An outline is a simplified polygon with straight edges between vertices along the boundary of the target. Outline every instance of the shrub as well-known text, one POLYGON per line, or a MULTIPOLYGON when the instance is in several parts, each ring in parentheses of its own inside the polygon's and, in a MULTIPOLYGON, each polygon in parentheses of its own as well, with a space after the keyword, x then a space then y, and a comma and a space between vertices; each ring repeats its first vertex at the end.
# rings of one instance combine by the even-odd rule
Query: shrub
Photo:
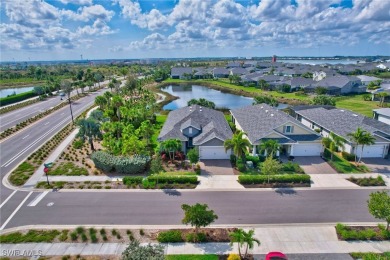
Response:
POLYGON ((150 176, 146 179, 150 182, 169 184, 187 184, 185 183, 197 184, 198 182, 197 176, 173 176, 165 176, 158 175, 154 176, 150 176))
POLYGON ((78 237, 78 235, 76 231, 75 231, 70 234, 72 241, 76 241, 78 237))
POLYGON ((140 229, 139 232, 140 235, 143 236, 145 234, 143 229, 140 229))
POLYGON ((73 144, 73 147, 76 149, 81 149, 83 146, 83 141, 79 139, 77 140, 75 140, 73 144))
POLYGON ((98 238, 97 238, 95 233, 94 233, 90 235, 91 239, 92 244, 93 243, 97 243, 98 242, 98 238))
POLYGON ((258 156, 254 156, 248 155, 250 156, 246 156, 246 160, 248 161, 252 161, 255 168, 256 167, 257 167, 260 162, 260 158, 258 156))
POLYGON ((299 164, 291 162, 292 161, 289 161, 287 162, 282 165, 284 171, 286 171, 298 173, 304 173, 303 169, 299 166, 299 164))
POLYGON ((85 231, 83 227, 77 227, 76 230, 77 233, 80 234, 84 233, 85 231))
POLYGON ((33 97, 37 95, 34 91, 30 91, 22 93, 14 95, 13 95, 6 97, 0 98, 0 106, 4 106, 10 104, 25 100, 26 99, 33 97))
POLYGON ((63 242, 67 240, 68 238, 68 236, 69 230, 64 230, 60 233, 62 234, 59 236, 59 241, 63 242))
POLYGON ((355 161, 355 155, 347 153, 348 152, 342 151, 342 157, 348 161, 355 161))
POLYGON ((100 231, 101 236, 102 235, 105 235, 106 233, 105 229, 102 228, 100 231))
POLYGON ((196 174, 199 175, 201 174, 201 169, 199 164, 196 164, 195 169, 196 174))
POLYGON ((117 230, 115 229, 112 230, 112 235, 115 236, 117 235, 117 230))
POLYGON ((136 184, 141 184, 143 179, 143 177, 137 176, 127 176, 122 179, 123 184, 124 184, 128 186, 135 184, 138 185, 136 184))
POLYGON ((229 254, 228 258, 226 259, 229 260, 241 260, 241 257, 239 255, 235 254, 229 254))
POLYGON ((133 157, 128 157, 114 156, 106 152, 100 151, 95 151, 91 156, 91 158, 95 164, 96 167, 106 172, 109 172, 114 170, 121 174, 135 174, 144 171, 146 167, 150 160, 149 156, 134 155, 133 157))
POLYGON ((235 155, 233 154, 231 154, 230 157, 230 161, 233 166, 236 166, 236 163, 237 159, 235 155))
POLYGON ((273 175, 269 176, 259 175, 240 175, 238 179, 241 184, 263 184, 268 182, 268 178, 270 179, 270 183, 310 183, 310 177, 309 175, 301 174, 290 174, 286 175, 273 175))
POLYGON ((158 236, 157 237, 158 242, 163 243, 174 243, 183 242, 181 231, 175 230, 168 230, 170 231, 165 231, 159 232, 158 236))
POLYGON ((84 232, 81 236, 82 241, 85 242, 88 240, 86 235, 84 232))
POLYGON ((240 172, 244 172, 246 169, 246 165, 245 167, 244 163, 240 162, 237 162, 237 168, 240 172))
POLYGON ((207 237, 206 234, 202 233, 190 233, 186 235, 186 241, 189 242, 197 243, 200 242, 205 242, 207 241, 207 237))
POLYGON ((102 170, 105 172, 109 172, 114 170, 115 169, 114 166, 115 165, 114 160, 115 157, 112 155, 108 153, 101 151, 97 151, 93 153, 92 152, 91 158, 97 168, 102 170))

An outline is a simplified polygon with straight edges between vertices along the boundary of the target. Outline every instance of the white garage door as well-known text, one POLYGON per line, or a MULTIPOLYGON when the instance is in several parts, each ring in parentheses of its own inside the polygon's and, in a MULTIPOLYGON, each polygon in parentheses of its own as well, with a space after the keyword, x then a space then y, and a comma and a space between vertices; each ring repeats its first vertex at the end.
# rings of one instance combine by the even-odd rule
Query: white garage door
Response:
POLYGON ((322 145, 317 143, 313 144, 297 144, 293 145, 293 156, 319 156, 321 153, 323 149, 322 145))
POLYGON ((229 149, 226 153, 225 150, 225 148, 220 146, 199 146, 199 155, 201 160, 204 159, 230 159, 230 155, 231 153, 229 149))
MULTIPOLYGON (((364 146, 362 158, 382 158, 383 156, 385 145, 372 145, 368 146, 364 146)), ((361 147, 360 145, 356 151, 359 156, 361 152, 361 147)))

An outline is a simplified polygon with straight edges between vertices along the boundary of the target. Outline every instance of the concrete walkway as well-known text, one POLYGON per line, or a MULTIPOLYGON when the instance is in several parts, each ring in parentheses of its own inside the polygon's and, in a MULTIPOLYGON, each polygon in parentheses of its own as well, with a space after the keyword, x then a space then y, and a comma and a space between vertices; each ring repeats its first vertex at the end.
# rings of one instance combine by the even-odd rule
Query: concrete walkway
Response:
POLYGON ((219 189, 224 190, 229 189, 229 190, 233 189, 244 190, 246 189, 237 181, 239 176, 235 175, 209 175, 207 176, 198 176, 198 179, 200 182, 196 188, 194 189, 199 190, 212 190, 219 189))
MULTIPOLYGON (((260 240, 261 246, 255 246, 251 253, 256 254, 265 254, 271 251, 281 251, 288 255, 289 254, 341 253, 360 252, 373 252, 382 253, 390 250, 390 241, 353 242, 339 241, 334 227, 329 225, 305 226, 285 226, 276 226, 255 228, 255 237, 260 240)), ((70 255, 120 255, 127 245, 122 243, 98 243, 94 244, 80 243, 28 243, 26 244, 1 244, 2 252, 15 252, 15 250, 38 252, 41 250, 43 256, 70 255)), ((172 243, 168 244, 164 244, 166 254, 222 254, 237 253, 238 249, 236 244, 232 247, 227 243, 201 243, 197 244, 185 243, 172 243)))
POLYGON ((349 175, 335 174, 309 174, 312 182, 311 187, 316 188, 347 188, 354 187, 358 188, 359 186, 345 179, 350 177, 349 175))

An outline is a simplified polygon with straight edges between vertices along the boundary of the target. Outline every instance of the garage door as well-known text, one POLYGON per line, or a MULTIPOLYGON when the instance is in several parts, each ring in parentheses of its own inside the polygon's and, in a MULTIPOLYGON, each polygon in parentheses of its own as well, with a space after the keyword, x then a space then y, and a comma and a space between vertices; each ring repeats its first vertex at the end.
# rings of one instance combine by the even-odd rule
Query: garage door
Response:
POLYGON ((204 159, 230 159, 230 151, 229 149, 226 153, 225 151, 225 148, 220 146, 199 146, 199 155, 201 160, 204 159))
MULTIPOLYGON (((364 146, 362 158, 382 158, 383 156, 385 145, 372 145, 368 146, 364 146)), ((361 151, 361 146, 359 146, 357 150, 357 154, 360 155, 361 151)))
POLYGON ((296 156, 319 156, 321 153, 323 149, 322 145, 317 143, 313 144, 297 144, 293 145, 293 155, 296 156))

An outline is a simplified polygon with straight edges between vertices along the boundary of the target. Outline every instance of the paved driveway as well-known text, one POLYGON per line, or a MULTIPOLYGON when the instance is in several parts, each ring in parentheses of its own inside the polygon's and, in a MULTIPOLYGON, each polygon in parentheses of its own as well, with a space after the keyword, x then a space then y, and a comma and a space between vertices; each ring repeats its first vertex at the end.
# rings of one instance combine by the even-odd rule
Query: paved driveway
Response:
POLYGON ((234 175, 234 173, 229 160, 203 160, 199 163, 201 167, 201 175, 234 175))
POLYGON ((295 157, 294 161, 300 165, 302 167, 306 174, 337 174, 337 172, 325 161, 320 157, 314 156, 310 157, 295 157))
POLYGON ((390 173, 390 161, 389 159, 377 158, 364 158, 362 160, 367 167, 371 169, 372 172, 377 173, 390 173))

